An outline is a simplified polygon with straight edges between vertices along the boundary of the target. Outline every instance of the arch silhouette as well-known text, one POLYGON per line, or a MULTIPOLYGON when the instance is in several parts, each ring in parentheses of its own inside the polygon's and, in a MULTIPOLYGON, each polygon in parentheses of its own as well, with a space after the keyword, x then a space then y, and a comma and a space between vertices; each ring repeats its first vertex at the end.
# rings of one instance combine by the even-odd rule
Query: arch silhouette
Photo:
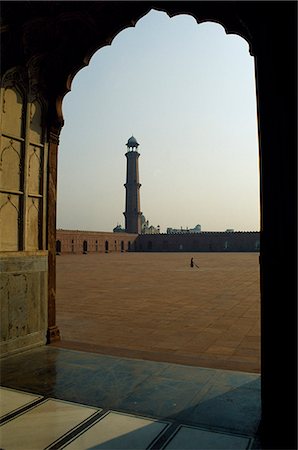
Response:
POLYGON ((61 242, 62 241, 58 240, 56 242, 56 254, 59 255, 61 254, 61 242))
POLYGON ((87 254, 88 250, 88 242, 89 241, 85 240, 83 242, 83 253, 86 254, 87 254))
MULTIPOLYGON (((73 63, 73 67, 65 77, 63 85, 57 93, 55 105, 56 111, 56 123, 63 127, 64 121, 62 104, 65 95, 71 91, 72 83, 78 72, 90 64, 90 62, 95 53, 101 49, 112 45, 115 38, 125 30, 136 26, 139 20, 148 14, 152 10, 164 12, 170 19, 180 15, 187 15, 191 17, 196 21, 198 25, 208 22, 215 23, 223 27, 224 31, 228 35, 232 34, 237 35, 242 38, 247 42, 249 49, 249 53, 254 56, 253 43, 253 38, 246 25, 238 18, 234 17, 232 21, 230 17, 222 18, 220 13, 216 14, 210 11, 208 16, 204 18, 204 10, 213 10, 213 8, 204 7, 202 13, 201 17, 193 12, 184 10, 181 6, 177 8, 170 4, 164 7, 158 6, 152 2, 152 6, 149 5, 144 8, 136 8, 144 11, 136 13, 133 19, 128 18, 117 25, 110 35, 104 39, 100 38, 96 41, 94 41, 79 54, 80 58, 73 63)), ((89 21, 90 25, 90 16, 87 21, 75 12, 67 14, 67 20, 64 14, 56 19, 56 26, 61 27, 65 22, 70 20, 79 22, 78 27, 84 29, 89 21)))

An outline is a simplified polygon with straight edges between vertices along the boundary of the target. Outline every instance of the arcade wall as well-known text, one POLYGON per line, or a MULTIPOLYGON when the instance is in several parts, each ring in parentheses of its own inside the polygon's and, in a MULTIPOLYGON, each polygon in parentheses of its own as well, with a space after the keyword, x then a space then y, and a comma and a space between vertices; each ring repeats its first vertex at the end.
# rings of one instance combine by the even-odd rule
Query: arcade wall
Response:
POLYGON ((152 235, 148 234, 141 235, 125 233, 104 232, 71 230, 57 230, 56 241, 56 250, 58 254, 62 253, 107 252, 136 251, 151 252, 249 252, 258 252, 260 248, 260 232, 209 232, 182 234, 156 234, 152 235))
POLYGON ((137 238, 137 245, 138 251, 169 252, 254 252, 258 252, 260 249, 260 232, 202 232, 200 233, 178 234, 141 235, 137 238))
POLYGON ((56 253, 75 253, 75 254, 87 252, 100 252, 98 253, 108 252, 135 251, 135 242, 138 236, 137 234, 89 231, 69 230, 60 230, 62 229, 56 231, 56 253))

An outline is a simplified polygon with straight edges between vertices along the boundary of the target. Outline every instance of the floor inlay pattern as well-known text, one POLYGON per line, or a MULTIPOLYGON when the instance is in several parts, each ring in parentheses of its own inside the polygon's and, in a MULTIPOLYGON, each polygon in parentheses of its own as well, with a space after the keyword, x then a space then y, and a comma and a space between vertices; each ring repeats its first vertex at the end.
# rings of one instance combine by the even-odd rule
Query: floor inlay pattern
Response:
POLYGON ((4 420, 7 416, 17 412, 25 407, 30 405, 36 401, 42 398, 42 396, 30 394, 3 387, 0 387, 0 419, 4 420))
POLYGON ((131 415, 114 412, 110 412, 104 417, 99 419, 97 423, 92 425, 86 432, 86 430, 72 442, 64 448, 71 450, 80 450, 84 448, 93 449, 119 449, 123 450, 140 449, 147 449, 167 427, 169 423, 131 415))
POLYGON ((76 403, 49 398, 47 399, 24 392, 10 389, 1 388, 1 393, 9 394, 6 398, 5 411, 14 412, 14 417, 10 417, 0 426, 0 442, 1 450, 40 450, 44 449, 93 450, 144 450, 149 449, 182 450, 246 450, 251 448, 252 437, 219 432, 181 424, 170 420, 163 420, 115 411, 107 411, 76 403), (18 411, 15 406, 27 404, 30 401, 43 400, 38 405, 33 403, 24 411, 21 407, 18 411), (11 400, 10 404, 8 396, 11 400))
POLYGON ((162 449, 171 450, 220 450, 224 449, 235 450, 244 450, 251 447, 251 438, 210 431, 188 426, 180 426, 170 438, 162 449))
POLYGON ((92 416, 101 410, 59 400, 47 399, 43 402, 18 415, 12 419, 1 425, 0 445, 3 450, 40 450, 51 446, 54 442, 92 416))

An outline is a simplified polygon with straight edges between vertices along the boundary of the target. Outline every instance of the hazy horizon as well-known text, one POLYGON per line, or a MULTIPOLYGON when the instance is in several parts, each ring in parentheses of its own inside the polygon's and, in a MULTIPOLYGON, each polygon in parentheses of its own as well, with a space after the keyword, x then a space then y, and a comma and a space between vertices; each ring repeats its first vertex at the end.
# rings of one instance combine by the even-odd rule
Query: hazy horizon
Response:
POLYGON ((236 35, 226 35, 222 25, 209 22, 198 25, 191 16, 181 15, 170 18, 163 12, 151 11, 132 28, 125 29, 115 37, 111 46, 106 46, 94 54, 89 65, 78 73, 74 79, 71 92, 64 97, 63 108, 65 124, 61 132, 58 167, 57 228, 96 231, 111 231, 118 223, 124 226, 126 161, 126 141, 133 134, 139 142, 139 158, 141 210, 152 225, 161 227, 161 232, 166 232, 166 228, 193 228, 199 223, 204 231, 224 231, 231 228, 237 231, 256 231, 260 230, 259 172, 254 60, 249 53, 248 42, 236 35))

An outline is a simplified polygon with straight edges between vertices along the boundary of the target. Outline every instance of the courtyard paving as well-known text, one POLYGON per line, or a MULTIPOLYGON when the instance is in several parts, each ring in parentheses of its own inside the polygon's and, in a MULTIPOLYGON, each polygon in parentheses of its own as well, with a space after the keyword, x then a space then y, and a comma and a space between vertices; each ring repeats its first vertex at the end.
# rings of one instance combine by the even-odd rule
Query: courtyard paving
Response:
POLYGON ((109 253, 109 254, 63 255, 57 257, 57 322, 62 339, 56 346, 110 355, 204 367, 260 373, 260 293, 258 253, 109 253), (191 256, 199 267, 190 267, 191 256))

